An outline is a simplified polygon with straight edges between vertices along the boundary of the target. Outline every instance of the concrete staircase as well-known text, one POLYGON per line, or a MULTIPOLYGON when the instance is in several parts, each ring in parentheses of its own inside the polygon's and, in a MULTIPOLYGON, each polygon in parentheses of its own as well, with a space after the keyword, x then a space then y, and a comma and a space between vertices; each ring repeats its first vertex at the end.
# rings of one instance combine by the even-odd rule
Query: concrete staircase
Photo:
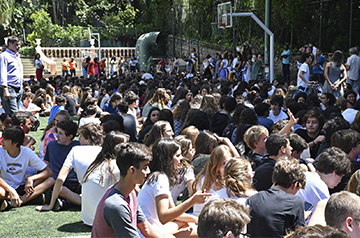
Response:
MULTIPOLYGON (((21 59, 23 66, 24 75, 24 79, 29 79, 29 78, 31 75, 36 76, 35 58, 26 58, 21 57, 21 59)), ((61 64, 61 63, 63 59, 57 58, 54 60, 56 63, 56 75, 60 75, 62 75, 61 64)), ((76 66, 78 66, 76 70, 77 76, 82 75, 81 66, 81 61, 80 63, 78 59, 75 59, 78 65, 76 66)), ((52 77, 56 76, 54 75, 52 75, 48 72, 44 72, 43 75, 44 78, 52 77)))

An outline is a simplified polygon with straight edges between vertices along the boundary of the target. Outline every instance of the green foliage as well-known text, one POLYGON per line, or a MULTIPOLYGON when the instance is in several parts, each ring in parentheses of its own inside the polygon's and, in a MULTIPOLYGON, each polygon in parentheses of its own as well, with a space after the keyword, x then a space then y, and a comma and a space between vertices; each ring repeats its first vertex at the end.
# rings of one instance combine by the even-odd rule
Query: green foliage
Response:
POLYGON ((23 56, 31 57, 35 56, 35 46, 33 45, 29 46, 22 46, 19 51, 20 55, 23 56))
POLYGON ((14 6, 15 0, 0 0, 0 24, 1 24, 6 27, 8 25, 9 25, 11 20, 14 6))
POLYGON ((70 25, 64 28, 56 24, 53 24, 49 15, 46 11, 42 9, 42 10, 34 12, 29 18, 34 22, 30 26, 32 30, 32 33, 28 35, 27 39, 30 43, 34 44, 36 38, 39 38, 43 41, 41 42, 42 46, 76 46, 77 42, 83 38, 87 32, 83 31, 83 27, 70 25))

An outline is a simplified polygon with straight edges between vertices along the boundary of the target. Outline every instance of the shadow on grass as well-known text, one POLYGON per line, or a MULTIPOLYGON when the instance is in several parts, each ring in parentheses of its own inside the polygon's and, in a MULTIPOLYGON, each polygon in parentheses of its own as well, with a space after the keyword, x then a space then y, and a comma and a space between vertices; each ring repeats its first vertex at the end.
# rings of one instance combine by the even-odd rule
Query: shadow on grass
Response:
POLYGON ((78 222, 65 224, 57 228, 58 231, 70 233, 78 233, 91 232, 91 227, 86 225, 81 221, 78 222))

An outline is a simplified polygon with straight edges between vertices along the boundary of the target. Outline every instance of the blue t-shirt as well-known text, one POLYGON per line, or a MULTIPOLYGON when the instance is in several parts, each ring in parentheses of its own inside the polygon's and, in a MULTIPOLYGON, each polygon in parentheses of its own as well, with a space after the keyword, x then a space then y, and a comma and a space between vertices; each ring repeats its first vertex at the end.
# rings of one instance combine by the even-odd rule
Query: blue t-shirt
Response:
POLYGON ((109 102, 105 103, 103 109, 104 112, 107 112, 115 114, 119 114, 118 108, 117 107, 113 108, 112 103, 110 100, 109 102))
POLYGON ((50 123, 55 117, 57 113, 58 112, 62 110, 65 110, 65 107, 62 105, 55 105, 51 107, 50 112, 50 116, 48 120, 48 124, 50 124, 50 123))
POLYGON ((320 55, 322 56, 316 57, 317 61, 321 64, 318 66, 319 65, 314 65, 312 69, 313 69, 313 74, 323 74, 323 68, 325 60, 324 56, 320 55))
POLYGON ((281 56, 286 55, 288 56, 284 58, 282 58, 282 63, 285 64, 290 64, 290 56, 291 52, 289 48, 288 50, 284 50, 281 55, 281 56))
MULTIPOLYGON (((80 145, 79 141, 74 140, 68 145, 64 145, 60 144, 55 140, 48 142, 47 149, 45 155, 44 160, 49 162, 50 164, 50 168, 53 172, 53 177, 56 181, 59 172, 62 167, 65 160, 67 156, 71 149, 75 146, 80 145)), ((68 175, 66 180, 77 181, 77 176, 74 170, 72 169, 68 175)))

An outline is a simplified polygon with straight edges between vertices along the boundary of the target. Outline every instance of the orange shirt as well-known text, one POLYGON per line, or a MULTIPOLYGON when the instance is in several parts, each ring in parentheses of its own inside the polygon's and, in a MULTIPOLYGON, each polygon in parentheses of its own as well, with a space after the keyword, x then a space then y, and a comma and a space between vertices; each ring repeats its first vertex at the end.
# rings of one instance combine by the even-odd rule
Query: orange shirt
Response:
POLYGON ((69 61, 70 69, 71 70, 72 70, 76 69, 77 65, 78 64, 74 61, 69 61))
POLYGON ((92 61, 90 61, 88 67, 88 74, 90 75, 94 75, 95 74, 94 67, 94 62, 92 61))
POLYGON ((61 64, 62 66, 62 70, 63 70, 67 71, 69 67, 69 63, 67 61, 63 61, 61 64))
POLYGON ((99 66, 100 70, 104 70, 105 68, 105 62, 104 61, 100 61, 99 63, 100 65, 99 66))

